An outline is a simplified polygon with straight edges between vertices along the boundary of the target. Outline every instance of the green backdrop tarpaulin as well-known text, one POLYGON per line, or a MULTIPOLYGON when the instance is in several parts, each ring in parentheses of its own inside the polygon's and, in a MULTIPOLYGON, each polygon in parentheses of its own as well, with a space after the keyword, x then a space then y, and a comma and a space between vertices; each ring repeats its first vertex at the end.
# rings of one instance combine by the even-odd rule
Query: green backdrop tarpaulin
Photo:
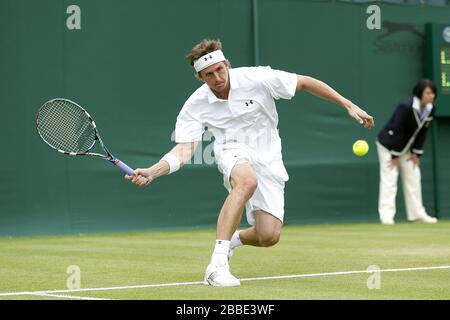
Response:
MULTIPOLYGON (((121 1, 117 0, 77 1, 44 0, 40 1, 1 0, 0 7, 0 106, 2 111, 0 172, 0 235, 15 235, 100 232, 123 230, 206 227, 214 225, 226 194, 220 175, 213 164, 192 164, 172 176, 162 178, 146 188, 139 189, 123 181, 121 172, 105 162, 87 158, 65 157, 51 150, 40 141, 34 128, 35 113, 42 103, 53 97, 68 97, 86 107, 93 116, 107 145, 115 154, 134 167, 148 166, 156 161, 173 146, 171 138, 177 114, 187 97, 200 85, 184 57, 193 45, 205 37, 220 38, 233 66, 248 66, 254 63, 252 1, 222 0, 121 1), (66 28, 67 6, 77 4, 81 10, 81 31, 66 28)), ((409 94, 412 86, 423 74, 423 27, 426 22, 448 22, 450 7, 421 7, 380 4, 383 26, 381 30, 366 29, 367 4, 261 0, 258 4, 259 50, 260 64, 288 71, 314 76, 326 82, 375 116, 377 128, 370 131, 361 128, 349 118, 343 109, 302 92, 291 101, 278 101, 284 160, 291 178, 286 187, 286 223, 328 223, 377 220, 378 166, 374 142, 377 133, 399 101, 409 94), (371 150, 365 158, 354 157, 350 149, 356 139, 369 140, 371 150), (407 27, 390 33, 392 24, 407 27)), ((445 196, 450 190, 449 148, 450 128, 448 120, 440 119, 437 132, 441 199, 440 210, 444 216, 450 211, 450 201, 445 196)), ((428 140, 422 166, 425 205, 430 213, 434 212, 431 144, 428 140)), ((402 199, 399 195, 399 216, 404 217, 402 199)), ((202 153, 211 142, 204 141, 202 153)))

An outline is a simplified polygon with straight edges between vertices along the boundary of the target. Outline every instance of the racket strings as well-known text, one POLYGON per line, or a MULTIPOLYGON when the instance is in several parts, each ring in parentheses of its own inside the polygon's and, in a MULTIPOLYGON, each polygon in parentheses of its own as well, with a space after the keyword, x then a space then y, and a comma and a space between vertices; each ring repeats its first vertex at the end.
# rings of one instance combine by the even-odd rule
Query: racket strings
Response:
POLYGON ((39 111, 37 121, 37 127, 41 136, 48 144, 57 149, 65 152, 74 153, 84 153, 90 150, 95 141, 96 135, 92 122, 84 110, 76 105, 64 100, 52 100, 44 105, 39 111))

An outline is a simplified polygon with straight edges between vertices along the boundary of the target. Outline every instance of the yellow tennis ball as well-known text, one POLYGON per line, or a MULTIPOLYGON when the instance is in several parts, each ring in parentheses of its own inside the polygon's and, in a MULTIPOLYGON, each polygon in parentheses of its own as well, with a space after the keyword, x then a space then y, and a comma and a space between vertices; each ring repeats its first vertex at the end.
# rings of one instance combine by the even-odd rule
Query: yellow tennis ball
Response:
POLYGON ((360 156, 364 156, 369 151, 369 147, 368 143, 364 140, 357 140, 353 145, 353 151, 355 155, 360 156))

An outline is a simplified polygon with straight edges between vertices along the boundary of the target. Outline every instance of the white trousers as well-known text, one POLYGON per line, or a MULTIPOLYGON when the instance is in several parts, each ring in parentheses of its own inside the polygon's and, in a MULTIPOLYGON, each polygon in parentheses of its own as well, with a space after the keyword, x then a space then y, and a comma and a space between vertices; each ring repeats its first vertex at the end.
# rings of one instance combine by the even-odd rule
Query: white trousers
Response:
POLYGON ((422 202, 421 178, 421 174, 419 166, 414 166, 413 162, 408 159, 412 156, 409 151, 399 157, 399 168, 393 168, 389 167, 391 158, 390 152, 377 141, 377 147, 379 160, 380 170, 379 201, 378 206, 379 215, 381 220, 393 220, 396 212, 396 200, 398 176, 400 171, 405 202, 407 217, 409 221, 420 219, 427 214, 422 202))

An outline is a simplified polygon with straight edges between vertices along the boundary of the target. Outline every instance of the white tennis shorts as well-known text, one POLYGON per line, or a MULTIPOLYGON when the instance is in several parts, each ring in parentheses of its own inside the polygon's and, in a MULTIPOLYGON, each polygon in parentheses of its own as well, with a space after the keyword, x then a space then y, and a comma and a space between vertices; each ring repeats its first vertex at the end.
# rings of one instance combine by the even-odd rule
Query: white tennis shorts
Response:
POLYGON ((219 171, 223 174, 225 188, 230 192, 232 190, 230 178, 231 178, 231 172, 235 165, 242 163, 249 163, 256 174, 258 185, 256 191, 246 204, 246 215, 247 221, 250 225, 254 225, 255 221, 254 216, 254 211, 262 210, 274 216, 283 222, 284 214, 284 191, 285 183, 288 179, 288 175, 281 160, 273 162, 270 166, 254 161, 249 153, 246 149, 242 148, 234 148, 224 149, 220 152, 220 156, 216 154, 216 157, 219 171))

